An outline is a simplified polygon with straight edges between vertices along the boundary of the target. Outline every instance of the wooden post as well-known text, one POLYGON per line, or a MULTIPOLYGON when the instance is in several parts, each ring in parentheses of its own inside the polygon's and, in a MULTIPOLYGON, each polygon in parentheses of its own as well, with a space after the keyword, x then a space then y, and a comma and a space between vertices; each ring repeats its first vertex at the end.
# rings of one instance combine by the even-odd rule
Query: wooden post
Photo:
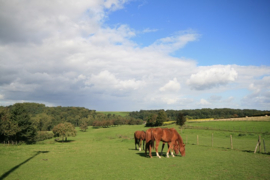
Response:
POLYGON ((213 132, 212 134, 212 148, 213 146, 213 132))
POLYGON ((257 142, 257 145, 256 145, 254 153, 256 153, 259 142, 257 142))
POLYGON ((260 134, 258 138, 259 146, 259 153, 261 153, 261 138, 260 134))
POLYGON ((233 149, 233 146, 232 135, 230 135, 230 139, 231 149, 233 149))
POLYGON ((197 145, 199 145, 199 136, 197 134, 197 145))
POLYGON ((264 153, 266 153, 266 151, 265 142, 263 138, 264 149, 264 153))

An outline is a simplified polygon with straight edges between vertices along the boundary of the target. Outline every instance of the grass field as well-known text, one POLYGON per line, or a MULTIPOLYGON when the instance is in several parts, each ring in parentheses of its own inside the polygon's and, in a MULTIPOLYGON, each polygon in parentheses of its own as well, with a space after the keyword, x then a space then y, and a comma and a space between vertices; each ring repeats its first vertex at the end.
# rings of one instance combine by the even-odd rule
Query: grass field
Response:
POLYGON ((102 113, 107 115, 108 114, 109 114, 114 115, 112 114, 123 116, 123 117, 128 116, 130 112, 126 111, 97 111, 97 113, 102 113))
MULTIPOLYGON (((257 134, 242 136, 238 136, 239 132, 232 132, 216 130, 194 129, 183 129, 181 136, 186 143, 186 157, 179 156, 167 158, 165 156, 160 159, 153 153, 153 159, 145 157, 144 152, 140 152, 135 149, 133 134, 136 130, 144 130, 149 129, 141 125, 130 126, 126 125, 116 127, 95 129, 89 128, 87 132, 78 131, 77 137, 68 138, 69 142, 63 143, 59 143, 52 140, 47 140, 34 145, 26 145, 14 146, 0 145, 0 179, 18 179, 22 180, 37 179, 129 179, 270 179, 270 139, 269 135, 262 135, 266 142, 268 149, 267 153, 253 153, 257 140, 257 134), (234 149, 230 150, 230 134, 233 134, 234 149), (212 148, 211 141, 211 134, 214 133, 214 142, 212 148), (197 135, 199 135, 199 145, 197 145, 197 135)), ((176 125, 171 125, 167 127, 176 127, 180 133, 180 129, 176 125)), ((261 122, 256 122, 255 126, 261 127, 261 122)), ((243 125, 247 122, 242 122, 243 125)), ((159 150, 161 149, 161 144, 159 150)))

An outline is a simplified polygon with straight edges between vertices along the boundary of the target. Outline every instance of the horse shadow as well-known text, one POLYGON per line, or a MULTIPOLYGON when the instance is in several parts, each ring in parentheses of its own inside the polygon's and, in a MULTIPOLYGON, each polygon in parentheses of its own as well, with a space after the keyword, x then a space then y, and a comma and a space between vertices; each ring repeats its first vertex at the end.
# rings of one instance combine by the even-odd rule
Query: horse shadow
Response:
POLYGON ((55 139, 55 142, 60 143, 67 143, 75 141, 76 140, 64 140, 64 141, 57 139, 55 139))
POLYGON ((49 153, 49 151, 35 151, 36 153, 32 156, 21 163, 15 166, 8 171, 3 174, 0 178, 0 180, 2 180, 8 176, 10 174, 21 166, 29 161, 38 155, 42 153, 49 153))

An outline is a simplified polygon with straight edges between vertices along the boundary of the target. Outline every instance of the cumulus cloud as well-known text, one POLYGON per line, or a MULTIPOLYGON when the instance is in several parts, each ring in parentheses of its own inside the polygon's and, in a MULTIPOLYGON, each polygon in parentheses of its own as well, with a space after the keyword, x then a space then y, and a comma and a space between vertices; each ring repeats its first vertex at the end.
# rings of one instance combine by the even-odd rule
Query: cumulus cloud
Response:
POLYGON ((201 105, 205 106, 206 105, 210 105, 212 103, 210 103, 206 100, 205 99, 201 99, 199 103, 201 105))
POLYGON ((93 86, 101 90, 103 89, 104 90, 112 89, 123 90, 130 89, 135 90, 141 87, 143 87, 144 83, 143 81, 136 81, 135 79, 121 80, 116 78, 115 75, 106 70, 101 72, 97 75, 92 75, 89 79, 89 80, 84 83, 87 85, 93 86))
POLYGON ((236 80, 238 74, 235 69, 230 66, 220 66, 216 67, 211 67, 207 69, 200 70, 198 73, 194 74, 193 73, 187 81, 187 83, 192 89, 199 90, 212 89, 210 88, 217 87, 223 85, 225 85, 236 80))
POLYGON ((163 92, 166 91, 178 91, 180 89, 180 85, 177 80, 177 78, 173 78, 175 79, 169 81, 168 83, 163 86, 164 87, 159 88, 159 90, 163 92))
MULTIPOLYGON (((200 103, 205 106, 216 105, 222 102, 220 97, 205 98, 205 91, 190 91, 190 88, 197 90, 207 90, 207 95, 221 92, 217 87, 223 87, 222 91, 245 89, 249 89, 251 93, 247 93, 243 101, 253 98, 252 102, 261 103, 262 107, 269 107, 269 83, 270 71, 269 67, 250 67, 233 65, 229 66, 198 66, 195 60, 170 56, 171 53, 199 39, 200 35, 192 30, 183 31, 158 39, 147 47, 141 47, 132 40, 140 32, 126 24, 119 24, 113 27, 103 24, 107 17, 113 11, 124 8, 126 0, 57 1, 9 0, 0 2, 0 105, 8 105, 18 102, 35 102, 44 103, 49 106, 82 106, 93 109, 102 110, 131 110, 160 108, 176 109, 197 108, 198 104, 194 97, 201 99, 200 103)), ((147 28, 144 32, 154 32, 157 30, 147 28)))

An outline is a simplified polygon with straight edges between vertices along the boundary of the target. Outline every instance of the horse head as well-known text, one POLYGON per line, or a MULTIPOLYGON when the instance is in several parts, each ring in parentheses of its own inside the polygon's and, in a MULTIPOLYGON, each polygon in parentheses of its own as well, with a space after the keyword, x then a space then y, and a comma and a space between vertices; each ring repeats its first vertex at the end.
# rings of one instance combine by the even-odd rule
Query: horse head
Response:
POLYGON ((180 145, 180 152, 182 156, 185 156, 185 144, 181 144, 183 145, 180 145))
POLYGON ((174 148, 175 154, 178 155, 180 150, 178 143, 175 143, 174 148))

